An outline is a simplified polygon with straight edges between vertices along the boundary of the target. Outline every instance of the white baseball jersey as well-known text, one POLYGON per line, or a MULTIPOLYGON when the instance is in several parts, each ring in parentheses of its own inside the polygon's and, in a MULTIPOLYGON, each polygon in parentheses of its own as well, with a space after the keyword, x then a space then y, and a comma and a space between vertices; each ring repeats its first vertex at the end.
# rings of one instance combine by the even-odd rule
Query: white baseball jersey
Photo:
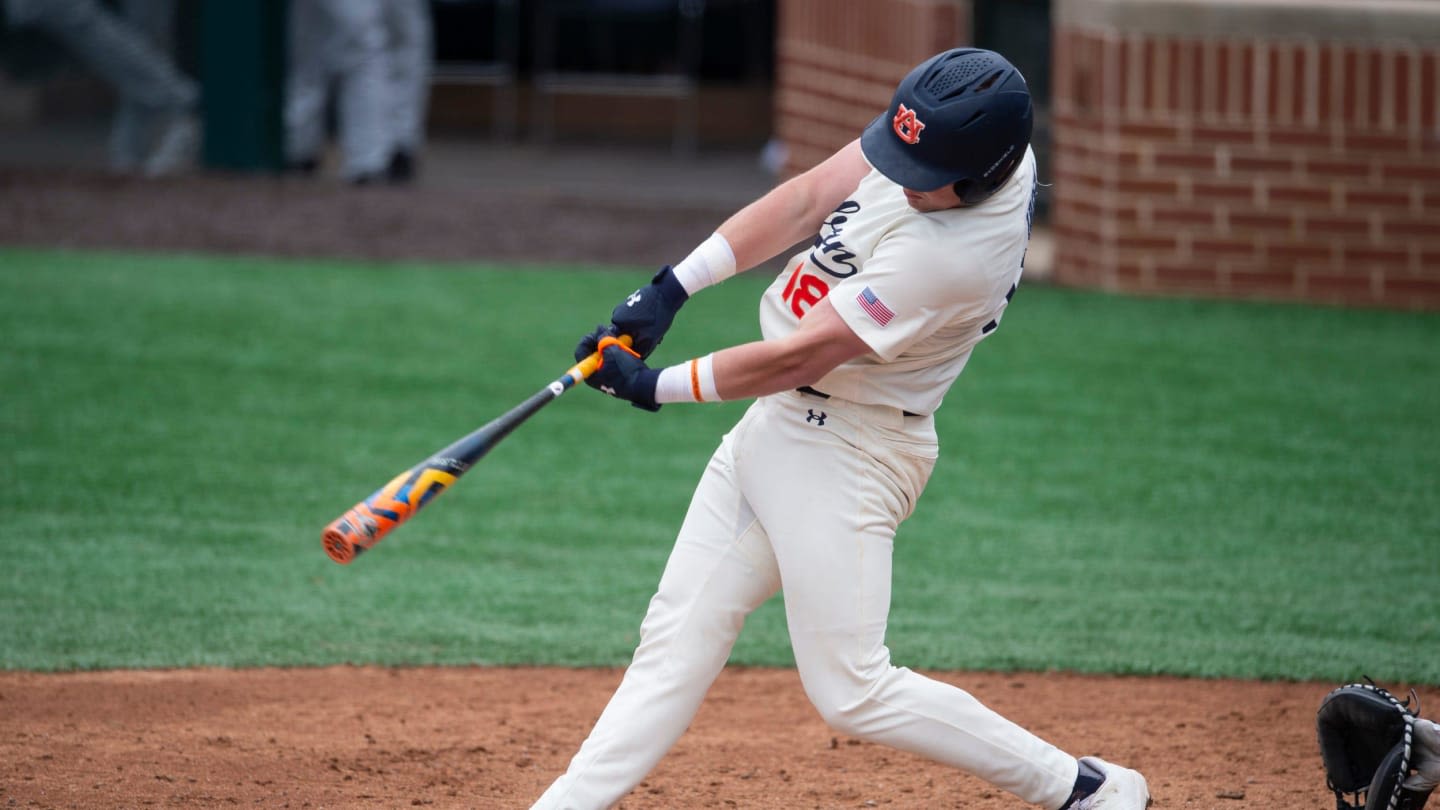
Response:
POLYGON ((825 296, 848 325, 873 351, 843 364, 813 385, 823 393, 853 402, 891 406, 915 413, 932 414, 966 363, 974 346, 996 328, 1021 275, 1033 207, 1036 170, 1033 152, 1028 153, 1009 182, 980 205, 923 213, 910 208, 902 188, 873 169, 823 223, 812 247, 796 255, 762 298, 759 318, 765 339, 776 339, 794 331, 807 310, 825 296))

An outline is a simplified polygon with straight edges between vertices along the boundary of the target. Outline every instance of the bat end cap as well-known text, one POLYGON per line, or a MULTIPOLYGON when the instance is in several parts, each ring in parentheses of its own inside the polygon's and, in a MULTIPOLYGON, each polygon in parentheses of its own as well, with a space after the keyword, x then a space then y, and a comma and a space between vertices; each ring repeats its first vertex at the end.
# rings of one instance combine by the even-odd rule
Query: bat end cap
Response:
POLYGON ((344 533, 336 529, 327 529, 322 536, 322 541, 325 552, 335 562, 343 565, 348 564, 358 555, 360 549, 344 535, 344 533))

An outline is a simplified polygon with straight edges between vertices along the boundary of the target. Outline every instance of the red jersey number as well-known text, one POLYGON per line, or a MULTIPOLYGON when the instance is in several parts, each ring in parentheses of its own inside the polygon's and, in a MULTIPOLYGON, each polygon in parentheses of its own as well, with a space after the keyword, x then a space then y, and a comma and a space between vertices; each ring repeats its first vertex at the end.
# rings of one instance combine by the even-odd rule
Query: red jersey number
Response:
POLYGON ((827 295, 830 289, 828 284, 823 278, 803 272, 805 265, 802 261, 796 268, 782 293, 782 299, 789 303, 790 308, 797 318, 802 318, 807 311, 827 295))

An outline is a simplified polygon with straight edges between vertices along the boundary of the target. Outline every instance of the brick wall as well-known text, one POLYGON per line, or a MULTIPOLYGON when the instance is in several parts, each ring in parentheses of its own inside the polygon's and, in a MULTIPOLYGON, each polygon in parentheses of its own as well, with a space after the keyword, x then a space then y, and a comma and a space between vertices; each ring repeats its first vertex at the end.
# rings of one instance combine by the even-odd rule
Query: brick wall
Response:
POLYGON ((1128 291, 1272 298, 1440 310, 1440 3, 1423 0, 1315 0, 1056 0, 1054 27, 1054 161, 1047 172, 1054 183, 1055 278, 1062 283, 1128 291))
POLYGON ((918 63, 943 49, 969 44, 971 13, 970 0, 778 0, 778 18, 775 134, 788 146, 787 173, 808 169, 860 134, 865 125, 887 108, 896 84, 918 63))

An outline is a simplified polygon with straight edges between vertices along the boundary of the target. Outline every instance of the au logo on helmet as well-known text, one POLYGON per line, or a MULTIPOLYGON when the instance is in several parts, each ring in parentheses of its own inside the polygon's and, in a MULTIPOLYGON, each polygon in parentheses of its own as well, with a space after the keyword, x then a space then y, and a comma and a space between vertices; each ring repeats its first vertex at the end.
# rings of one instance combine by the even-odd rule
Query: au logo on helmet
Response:
POLYGON ((901 102, 892 121, 895 133, 904 142, 911 145, 918 143, 921 130, 925 129, 925 124, 919 121, 914 111, 908 108, 901 102))

